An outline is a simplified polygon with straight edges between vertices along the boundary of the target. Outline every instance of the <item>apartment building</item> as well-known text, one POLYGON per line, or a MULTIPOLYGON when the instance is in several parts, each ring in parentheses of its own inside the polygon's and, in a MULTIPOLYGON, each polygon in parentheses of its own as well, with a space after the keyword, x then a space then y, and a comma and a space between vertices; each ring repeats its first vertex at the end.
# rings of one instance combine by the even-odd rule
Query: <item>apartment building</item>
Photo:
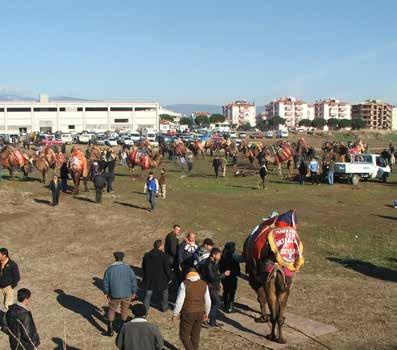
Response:
POLYGON ((391 129, 393 130, 397 130, 397 107, 395 106, 393 107, 392 116, 392 122, 391 129))
POLYGON ((248 123, 252 126, 255 126, 256 120, 256 106, 244 100, 237 100, 227 105, 223 106, 223 114, 225 118, 230 124, 234 124, 241 125, 248 123))
POLYGON ((307 103, 299 99, 292 97, 284 97, 272 101, 265 106, 265 111, 267 119, 271 119, 276 116, 280 116, 286 120, 285 126, 289 128, 298 126, 300 120, 307 119, 314 119, 314 106, 307 103))
POLYGON ((327 120, 332 118, 341 119, 351 119, 351 108, 352 108, 350 104, 336 99, 326 99, 324 100, 320 100, 315 102, 315 118, 318 118, 327 120))
POLYGON ((370 129, 392 129, 393 110, 393 106, 391 104, 378 100, 367 100, 359 104, 352 105, 352 118, 360 118, 364 120, 367 125, 366 127, 370 129))

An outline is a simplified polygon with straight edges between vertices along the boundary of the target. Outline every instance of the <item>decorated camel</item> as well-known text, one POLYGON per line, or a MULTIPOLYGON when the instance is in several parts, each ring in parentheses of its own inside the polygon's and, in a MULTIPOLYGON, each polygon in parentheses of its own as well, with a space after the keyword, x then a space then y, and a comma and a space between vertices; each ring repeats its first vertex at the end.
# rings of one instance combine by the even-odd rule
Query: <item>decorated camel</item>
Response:
MULTIPOLYGON (((73 194, 79 194, 80 183, 81 179, 88 179, 89 170, 88 163, 87 159, 82 151, 76 146, 74 146, 71 151, 71 155, 68 162, 68 166, 74 185, 73 194)), ((85 180, 84 183, 86 192, 88 190, 87 181, 85 180)))
POLYGON ((59 169, 66 160, 65 155, 57 150, 56 153, 51 147, 47 147, 38 154, 39 155, 34 156, 33 163, 36 168, 42 175, 42 181, 45 185, 46 179, 46 175, 49 169, 59 169))
POLYGON ((8 169, 11 180, 14 178, 14 172, 17 168, 23 172, 23 179, 27 181, 28 175, 28 171, 31 164, 31 160, 27 154, 21 152, 20 150, 9 145, 7 145, 1 150, 0 155, 0 160, 2 168, 8 169))
POLYGON ((290 144, 286 141, 280 141, 275 144, 265 147, 265 155, 266 161, 275 165, 281 178, 283 177, 282 170, 282 164, 286 163, 288 171, 288 176, 291 178, 293 175, 293 150, 290 144))
POLYGON ((293 154, 293 156, 295 168, 297 168, 302 161, 308 161, 315 157, 315 150, 312 146, 311 148, 307 143, 304 138, 300 138, 296 144, 292 144, 293 154))
POLYGON ((143 150, 138 149, 136 146, 132 146, 130 150, 129 154, 127 158, 127 163, 131 177, 135 176, 135 168, 140 167, 142 171, 153 168, 157 168, 161 163, 162 157, 160 153, 156 153, 152 156, 149 156, 149 154, 143 150))
POLYGON ((280 343, 286 343, 282 333, 282 328, 285 318, 284 314, 288 299, 294 273, 297 272, 304 263, 303 252, 303 246, 297 231, 297 221, 295 211, 291 210, 281 215, 274 213, 255 228, 245 241, 243 254, 249 279, 250 286, 254 289, 257 294, 261 309, 261 317, 256 321, 263 323, 267 322, 266 302, 270 311, 271 330, 270 340, 280 343))

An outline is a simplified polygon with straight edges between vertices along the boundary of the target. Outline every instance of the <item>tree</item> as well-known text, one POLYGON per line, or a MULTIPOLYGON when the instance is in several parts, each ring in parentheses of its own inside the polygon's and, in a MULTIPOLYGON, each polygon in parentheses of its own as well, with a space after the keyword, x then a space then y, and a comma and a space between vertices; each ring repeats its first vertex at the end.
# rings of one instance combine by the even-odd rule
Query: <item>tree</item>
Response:
POLYGON ((338 121, 338 127, 341 129, 347 128, 352 126, 352 121, 348 119, 342 119, 338 121))
POLYGON ((214 124, 215 123, 223 123, 225 120, 225 116, 221 114, 212 114, 210 117, 210 123, 214 124))
POLYGON ((268 125, 268 123, 264 120, 259 120, 256 124, 256 126, 259 130, 264 131, 267 129, 268 125))
POLYGON ((161 120, 165 120, 173 122, 174 121, 174 117, 168 114, 161 114, 159 115, 160 119, 161 120))
POLYGON ((322 130, 327 123, 325 119, 319 118, 314 119, 311 123, 312 127, 317 128, 321 128, 322 130))
POLYGON ((241 124, 238 128, 238 130, 243 131, 248 131, 252 129, 251 125, 247 122, 245 124, 241 124))
POLYGON ((338 127, 339 120, 336 118, 331 118, 327 120, 327 123, 328 127, 335 129, 338 127))
POLYGON ((191 118, 187 117, 182 117, 180 120, 180 125, 188 125, 190 129, 190 127, 191 127, 193 123, 191 118))
POLYGON ((195 123, 199 125, 200 126, 208 126, 209 124, 209 120, 208 116, 204 115, 197 115, 195 119, 195 123))
POLYGON ((299 121, 299 126, 309 127, 312 126, 312 120, 308 119, 303 119, 299 121))
POLYGON ((269 120, 269 125, 270 125, 276 128, 277 129, 279 125, 284 125, 286 123, 286 119, 283 118, 279 116, 277 116, 273 117, 273 118, 269 120))
POLYGON ((366 121, 364 120, 360 117, 352 119, 351 123, 352 129, 356 130, 361 129, 366 127, 366 121))

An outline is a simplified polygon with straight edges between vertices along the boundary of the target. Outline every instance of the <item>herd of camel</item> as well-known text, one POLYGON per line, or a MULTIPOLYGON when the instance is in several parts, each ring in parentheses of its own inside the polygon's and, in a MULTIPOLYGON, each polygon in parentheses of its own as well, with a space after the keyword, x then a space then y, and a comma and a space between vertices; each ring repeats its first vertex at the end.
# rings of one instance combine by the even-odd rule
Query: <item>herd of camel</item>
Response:
MULTIPOLYGON (((135 176, 135 169, 140 167, 142 171, 159 167, 165 152, 170 150, 178 158, 186 157, 187 153, 191 152, 195 158, 203 157, 207 154, 223 154, 227 157, 241 155, 248 158, 253 169, 261 158, 269 164, 273 164, 282 178, 282 165, 286 164, 288 171, 288 176, 292 178, 293 167, 297 167, 301 161, 307 161, 316 156, 315 148, 310 147, 302 137, 298 142, 291 144, 287 141, 281 140, 271 145, 267 145, 255 143, 250 144, 248 140, 243 140, 239 145, 228 139, 216 140, 210 140, 204 143, 197 141, 186 144, 180 140, 176 140, 172 145, 160 145, 160 149, 155 151, 147 140, 139 146, 132 146, 127 152, 127 163, 131 176, 135 176)), ((29 173, 34 167, 41 174, 43 183, 46 183, 46 174, 51 169, 58 169, 66 162, 75 185, 75 193, 79 190, 80 179, 84 179, 85 187, 89 176, 92 162, 98 162, 106 168, 106 162, 116 157, 114 150, 110 148, 103 148, 93 145, 84 153, 75 145, 72 149, 69 158, 57 148, 47 147, 35 151, 7 145, 0 151, 0 160, 3 169, 8 169, 12 179, 17 168, 23 173, 23 178, 27 179, 29 173)), ((351 152, 358 153, 364 152, 365 146, 360 141, 350 147, 334 141, 326 141, 322 147, 322 159, 333 159, 344 162, 351 152)))

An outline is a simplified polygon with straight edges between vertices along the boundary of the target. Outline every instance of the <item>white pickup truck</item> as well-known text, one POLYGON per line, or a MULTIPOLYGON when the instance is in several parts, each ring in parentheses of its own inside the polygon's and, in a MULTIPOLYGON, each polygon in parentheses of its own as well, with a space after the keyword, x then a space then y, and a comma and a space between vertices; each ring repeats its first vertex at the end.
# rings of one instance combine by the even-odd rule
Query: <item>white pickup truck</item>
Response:
POLYGON ((347 163, 341 163, 339 162, 335 163, 334 171, 334 175, 335 179, 347 179, 351 181, 353 185, 357 185, 361 179, 377 179, 386 182, 391 170, 383 158, 376 154, 355 154, 351 156, 351 162, 347 163))

